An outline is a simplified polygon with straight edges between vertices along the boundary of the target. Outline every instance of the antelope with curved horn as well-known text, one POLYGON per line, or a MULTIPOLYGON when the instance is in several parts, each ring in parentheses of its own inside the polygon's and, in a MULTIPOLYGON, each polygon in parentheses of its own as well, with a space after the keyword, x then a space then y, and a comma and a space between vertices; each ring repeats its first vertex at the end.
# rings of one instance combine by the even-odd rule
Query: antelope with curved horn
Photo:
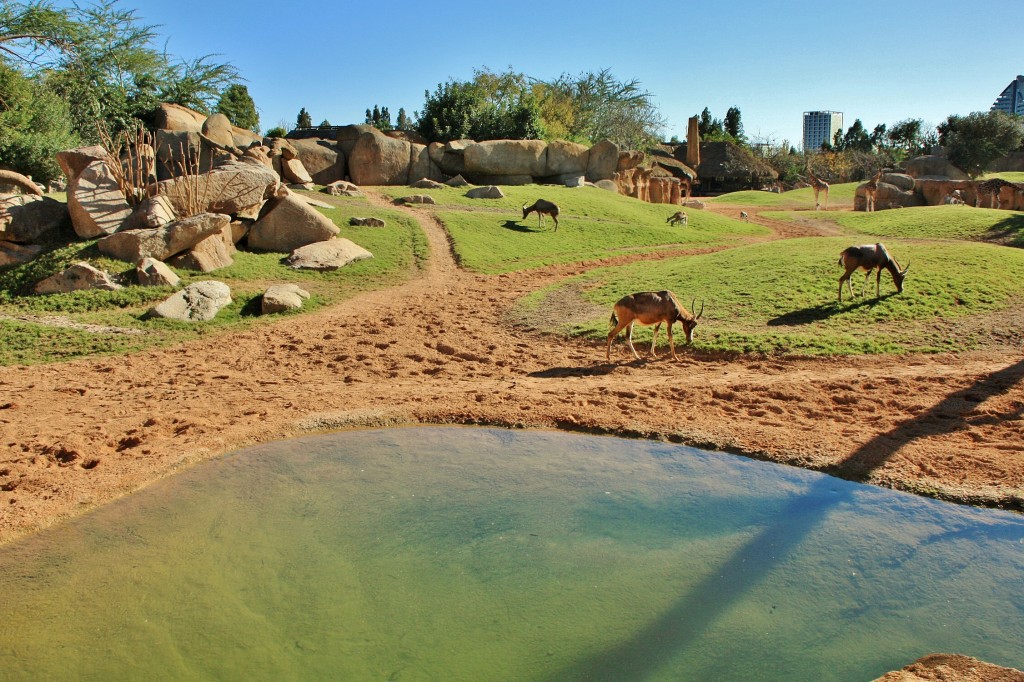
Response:
POLYGON ((839 278, 839 301, 842 301, 843 282, 847 284, 852 299, 854 294, 850 280, 852 273, 858 269, 865 270, 865 280, 862 289, 862 296, 867 284, 867 280, 873 270, 877 269, 876 280, 876 297, 880 295, 880 281, 882 269, 888 270, 892 277, 898 293, 902 293, 904 280, 910 266, 909 260, 907 266, 901 270, 899 264, 887 251, 881 243, 871 245, 851 246, 841 252, 838 263, 845 268, 845 273, 839 278))
MULTIPOLYGON (((662 323, 666 323, 668 332, 669 345, 672 357, 677 360, 672 327, 677 320, 683 326, 687 344, 692 342, 693 331, 703 313, 704 305, 702 300, 701 311, 695 316, 679 303, 672 292, 667 290, 658 292, 641 292, 628 295, 620 299, 614 306, 610 321, 611 330, 608 335, 606 354, 606 359, 610 362, 610 348, 613 340, 622 329, 627 329, 626 343, 636 359, 640 359, 632 343, 631 337, 634 324, 655 325, 651 349, 651 356, 656 357, 655 351, 658 333, 662 323)), ((694 306, 695 299, 691 304, 691 310, 694 306)))
POLYGON ((553 219, 555 227, 554 229, 557 233, 558 225, 558 221, 559 209, 557 205, 551 202, 539 198, 531 207, 523 206, 523 220, 532 212, 536 212, 538 216, 539 226, 543 225, 543 215, 549 215, 553 219))
POLYGON ((682 211, 678 211, 667 219, 666 223, 667 222, 673 226, 678 222, 683 224, 683 226, 687 226, 688 222, 688 217, 686 213, 682 211))

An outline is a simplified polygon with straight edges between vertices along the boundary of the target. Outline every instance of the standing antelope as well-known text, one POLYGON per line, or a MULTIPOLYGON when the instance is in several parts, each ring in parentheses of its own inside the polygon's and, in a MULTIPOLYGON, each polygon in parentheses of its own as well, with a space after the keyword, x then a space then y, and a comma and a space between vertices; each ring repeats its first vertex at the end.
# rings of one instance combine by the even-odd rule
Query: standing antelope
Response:
POLYGON ((543 225, 543 215, 549 215, 554 220, 555 230, 557 232, 559 209, 557 205, 551 202, 539 198, 531 207, 523 206, 523 220, 532 212, 536 212, 538 216, 539 226, 543 225))
MULTIPOLYGON (((669 345, 672 357, 678 360, 675 349, 672 327, 677 320, 683 326, 687 344, 692 342, 693 331, 703 312, 704 306, 703 301, 700 313, 695 316, 679 303, 672 292, 667 290, 658 292, 645 292, 630 294, 620 299, 614 306, 610 321, 611 330, 608 335, 606 358, 610 362, 610 348, 613 340, 622 329, 627 329, 626 342, 636 359, 640 359, 632 343, 631 337, 634 323, 638 322, 643 325, 655 325, 650 355, 656 357, 655 347, 661 324, 666 322, 668 333, 669 345)), ((691 304, 691 310, 694 306, 695 299, 691 304)))
POLYGON ((842 302, 842 293, 843 283, 846 282, 852 299, 854 294, 850 280, 851 274, 859 268, 866 270, 862 296, 866 286, 868 278, 873 270, 877 268, 876 281, 876 297, 880 295, 880 277, 883 269, 888 270, 892 277, 898 293, 902 293, 904 280, 910 265, 909 260, 906 268, 900 270, 899 264, 887 251, 880 242, 873 245, 850 246, 841 253, 839 259, 839 265, 845 267, 845 273, 839 278, 839 301, 842 302))
POLYGON ((749 216, 747 212, 745 211, 741 211, 740 214, 740 218, 746 222, 749 222, 749 216))
POLYGON ((667 219, 667 222, 674 226, 677 222, 681 222, 684 227, 688 224, 688 217, 686 213, 682 211, 678 211, 667 219))

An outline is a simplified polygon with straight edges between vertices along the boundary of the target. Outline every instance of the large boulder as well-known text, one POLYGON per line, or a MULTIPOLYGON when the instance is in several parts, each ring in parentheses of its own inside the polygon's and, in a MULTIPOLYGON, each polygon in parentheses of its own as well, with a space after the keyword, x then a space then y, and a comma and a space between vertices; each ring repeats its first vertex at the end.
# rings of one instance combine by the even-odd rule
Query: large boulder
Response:
POLYGON ((197 133, 201 131, 207 116, 177 104, 161 103, 155 111, 154 122, 157 129, 172 131, 197 133))
POLYGON ((319 242, 296 249, 286 260, 289 266, 296 269, 310 269, 324 271, 335 270, 352 262, 374 257, 369 251, 345 238, 335 238, 328 241, 319 242))
POLYGON ((97 160, 90 164, 77 176, 70 179, 67 194, 68 208, 74 230, 81 238, 91 238, 115 233, 122 228, 131 216, 133 211, 111 169, 106 162, 97 160))
POLYGON ((547 143, 540 140, 490 140, 470 145, 464 150, 465 174, 473 177, 496 176, 542 176, 547 174, 547 143))
POLYGON ((590 148, 589 152, 586 179, 592 182, 607 179, 613 179, 618 167, 619 159, 619 151, 617 145, 608 140, 603 140, 590 148))
POLYGON ((365 124, 354 124, 339 127, 335 132, 335 139, 339 148, 346 158, 350 157, 353 150, 361 136, 365 134, 381 134, 380 131, 371 125, 365 124))
POLYGON ((0 240, 0 268, 26 263, 37 257, 44 247, 41 245, 24 245, 13 242, 0 240))
POLYGON ((44 192, 42 186, 36 184, 31 178, 15 171, 7 170, 0 168, 0 194, 4 194, 16 191, 20 191, 31 195, 42 196, 44 192))
POLYGON ((201 128, 201 134, 221 147, 234 147, 234 139, 232 135, 232 125, 226 115, 219 113, 214 113, 205 120, 201 128))
POLYGON ((210 171, 213 165, 211 151, 207 145, 202 145, 199 131, 185 131, 157 130, 155 135, 156 167, 158 180, 165 180, 189 172, 194 173, 210 171))
POLYGON ((100 239, 97 243, 97 247, 101 252, 124 261, 136 263, 147 257, 163 261, 194 246, 208 236, 219 233, 230 224, 230 217, 224 214, 202 213, 158 228, 137 230, 126 230, 100 239))
POLYGON ((411 181, 415 179, 420 179, 432 181, 438 181, 443 179, 443 175, 440 169, 430 156, 427 145, 412 143, 410 151, 409 179, 411 181))
POLYGON ((0 240, 23 243, 32 243, 49 231, 63 228, 69 224, 69 215, 67 205, 52 198, 24 194, 0 196, 0 240))
POLYGON ((952 164, 946 158, 932 155, 925 155, 908 159, 904 164, 905 173, 915 178, 925 178, 959 180, 966 180, 970 177, 963 171, 952 164))
POLYGON ((175 267, 200 272, 210 272, 233 264, 233 254, 237 252, 232 236, 232 229, 231 225, 225 225, 220 232, 206 237, 186 251, 171 258, 169 262, 175 267))
POLYGON ((348 170, 352 181, 358 185, 406 185, 409 180, 409 167, 411 155, 411 144, 406 141, 389 138, 375 130, 371 133, 365 133, 360 136, 348 157, 348 170))
MULTIPOLYGON (((922 196, 912 191, 905 191, 894 185, 884 182, 878 181, 874 202, 874 211, 896 208, 913 207, 925 205, 925 201, 922 196)), ((855 191, 854 210, 859 211, 865 211, 867 206, 866 195, 866 183, 858 186, 855 191)))
POLYGON ((909 175, 901 173, 884 173, 880 179, 881 181, 895 186, 903 191, 913 191, 915 187, 915 179, 909 175))
POLYGON ((187 322, 206 321, 213 319, 222 308, 232 303, 230 289, 226 284, 216 281, 200 281, 192 284, 171 296, 153 308, 147 313, 147 317, 157 317, 187 322))
POLYGON ((474 184, 487 185, 522 186, 535 183, 534 176, 523 174, 521 175, 471 175, 474 184))
POLYGON ((465 173, 465 151, 468 147, 477 144, 472 140, 454 140, 443 144, 439 143, 431 143, 428 147, 428 154, 433 162, 445 176, 457 176, 465 173))
POLYGON ((248 236, 248 246, 257 250, 286 253, 310 244, 330 239, 341 231, 334 223, 293 193, 283 189, 278 195, 268 201, 258 220, 251 227, 248 236))
POLYGON ((561 140, 556 140, 548 144, 547 150, 545 176, 561 175, 568 176, 577 176, 586 174, 589 160, 589 149, 583 145, 561 140))
POLYGON ((145 199, 136 206, 131 217, 123 229, 149 229, 161 227, 174 222, 177 218, 170 200, 165 195, 155 195, 145 199))
POLYGON ((302 164, 310 177, 312 182, 321 185, 326 185, 339 180, 343 180, 345 176, 345 155, 331 142, 319 139, 297 139, 290 141, 296 157, 302 164))
POLYGON ((324 187, 321 191, 334 196, 341 196, 360 197, 364 196, 358 186, 352 183, 345 181, 336 181, 324 187))
POLYGON ((121 285, 114 283, 108 274, 85 262, 80 262, 72 265, 62 272, 53 275, 37 283, 34 289, 35 293, 40 294, 66 293, 74 291, 95 289, 111 291, 121 289, 121 285))
POLYGON ((947 195, 952 195, 954 191, 959 190, 964 199, 968 204, 973 205, 976 197, 975 186, 971 181, 961 181, 918 178, 915 182, 914 191, 922 197, 925 205, 934 206, 943 205, 947 195))
POLYGON ((313 180, 300 159, 296 158, 282 160, 282 177, 286 182, 296 184, 312 184, 313 180))
POLYGON ((166 196, 170 201, 176 215, 189 215, 201 212, 213 212, 229 214, 241 214, 246 217, 255 216, 268 198, 273 195, 279 183, 279 178, 272 170, 254 160, 243 160, 222 164, 210 172, 197 175, 187 175, 159 182, 157 193, 166 196))
POLYGON ((490 186, 476 187, 467 191, 465 195, 467 198, 478 199, 482 198, 487 199, 499 199, 505 196, 500 187, 491 185, 490 186))

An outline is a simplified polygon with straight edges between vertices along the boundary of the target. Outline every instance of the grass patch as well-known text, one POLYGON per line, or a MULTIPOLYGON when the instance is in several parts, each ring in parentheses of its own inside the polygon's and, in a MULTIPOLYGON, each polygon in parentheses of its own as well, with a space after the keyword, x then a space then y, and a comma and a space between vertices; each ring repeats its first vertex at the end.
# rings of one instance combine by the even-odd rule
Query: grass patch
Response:
MULTIPOLYGON (((744 246, 722 252, 595 270, 530 296, 521 303, 523 316, 534 319, 550 297, 564 297, 563 287, 573 287, 593 307, 587 320, 575 320, 569 326, 548 325, 550 331, 583 335, 602 341, 606 338, 611 307, 622 295, 638 291, 672 289, 687 307, 693 298, 706 301, 705 313, 695 336, 694 347, 707 351, 807 355, 957 351, 977 347, 987 342, 985 325, 954 335, 948 329, 947 321, 995 313, 1018 305, 1024 290, 1024 252, 987 244, 920 241, 897 241, 889 246, 902 262, 913 261, 903 294, 896 295, 889 273, 883 273, 882 296, 875 299, 873 276, 866 297, 836 302, 839 275, 838 253, 849 244, 846 238, 807 238, 744 246), (785 259, 785 268, 774 264, 781 254, 785 259)), ((637 327, 633 338, 650 341, 650 328, 637 327)), ((864 276, 853 275, 855 290, 859 292, 864 276)))
POLYGON ((1015 172, 1008 171, 1004 172, 1000 172, 986 173, 978 179, 983 181, 996 178, 1000 178, 1009 182, 1020 183, 1024 183, 1024 172, 1015 172))
POLYGON ((420 192, 432 195, 438 205, 433 208, 451 235, 454 253, 463 267, 483 273, 500 273, 583 260, 594 260, 632 253, 645 253, 665 247, 707 247, 738 242, 750 237, 769 233, 765 228, 697 209, 688 210, 689 226, 670 226, 666 221, 679 207, 647 203, 600 189, 529 185, 520 187, 503 187, 506 197, 495 200, 465 198, 465 188, 447 188, 436 190, 411 190, 407 188, 383 187, 377 189, 390 196, 397 197, 420 192), (559 228, 556 234, 549 218, 541 228, 534 213, 524 220, 521 206, 533 203, 538 197, 553 201, 560 206, 559 228))
POLYGON ((117 291, 85 291, 41 296, 30 293, 37 282, 82 260, 108 272, 123 285, 134 284, 134 265, 100 255, 95 240, 70 242, 74 235, 53 235, 43 254, 28 263, 0 271, 0 365, 48 362, 101 354, 114 354, 180 342, 277 318, 259 318, 260 297, 269 284, 294 281, 312 294, 299 315, 340 301, 364 291, 397 284, 409 278, 430 254, 426 238, 413 219, 399 211, 374 208, 361 198, 325 198, 335 208, 319 209, 339 226, 341 235, 370 250, 375 256, 333 272, 297 271, 282 264, 284 254, 241 251, 234 255, 234 264, 208 274, 175 269, 184 286, 192 282, 214 279, 230 285, 234 302, 210 322, 197 324, 141 319, 150 308, 171 294, 173 289, 131 286, 117 291), (387 220, 387 228, 348 226, 350 216, 376 216, 387 220))
MULTIPOLYGON (((709 203, 761 207, 777 207, 781 210, 814 210, 814 197, 813 190, 809 187, 786 191, 782 194, 755 190, 738 191, 706 199, 698 198, 709 203)), ((840 205, 853 203, 856 188, 860 183, 843 183, 830 185, 829 198, 829 205, 834 207, 840 205)), ((819 200, 824 206, 824 193, 819 193, 819 200)))

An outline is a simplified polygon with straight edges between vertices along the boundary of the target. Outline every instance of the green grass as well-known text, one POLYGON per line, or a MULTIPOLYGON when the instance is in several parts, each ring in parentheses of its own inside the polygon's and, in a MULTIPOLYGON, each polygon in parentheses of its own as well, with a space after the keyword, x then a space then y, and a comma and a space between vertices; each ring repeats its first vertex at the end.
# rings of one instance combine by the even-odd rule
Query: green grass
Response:
POLYGON ((450 234, 455 255, 464 268, 485 273, 502 273, 554 264, 602 259, 632 253, 647 253, 664 247, 697 248, 736 243, 752 236, 769 234, 765 228, 697 209, 688 209, 689 225, 672 227, 665 220, 679 208, 671 205, 647 203, 600 189, 529 185, 520 187, 503 187, 505 198, 494 200, 465 198, 465 189, 418 190, 390 187, 376 188, 389 196, 398 197, 414 193, 430 194, 438 204, 433 209, 450 234), (560 207, 559 228, 556 234, 549 218, 541 228, 535 214, 522 219, 522 206, 539 198, 555 201, 560 207))
POLYGON ((221 311, 215 319, 202 325, 142 318, 149 309, 172 293, 172 289, 130 286, 117 291, 85 291, 41 296, 30 293, 35 283, 82 260, 104 270, 126 285, 133 282, 134 265, 102 256, 95 245, 97 240, 73 241, 73 235, 54 235, 41 256, 21 266, 0 270, 0 365, 25 364, 63 360, 89 355, 122 353, 142 348, 176 343, 228 329, 262 323, 279 317, 259 317, 260 298, 267 285, 293 281, 313 294, 299 314, 307 313, 368 290, 397 284, 411 276, 428 255, 427 240, 415 222, 400 211, 374 208, 361 198, 322 198, 336 208, 319 209, 340 227, 341 235, 368 249, 375 256, 330 273, 291 269, 282 263, 283 254, 239 251, 234 257, 234 265, 207 274, 176 269, 183 285, 212 278, 230 285, 234 303, 221 311), (387 228, 353 227, 347 223, 351 216, 374 216, 386 219, 387 228), (82 324, 117 328, 109 331, 84 331, 82 324), (56 325, 53 318, 64 320, 56 325))
MULTIPOLYGON (((778 194, 764 191, 750 190, 729 193, 706 199, 700 199, 710 203, 760 207, 777 207, 790 210, 809 210, 814 208, 814 199, 813 190, 809 187, 805 187, 778 194)), ((847 204, 852 205, 856 188, 860 183, 853 183, 831 184, 829 194, 829 206, 833 207, 847 204)), ((824 193, 819 193, 819 200, 824 206, 824 193)))
MULTIPOLYGON (((985 244, 923 241, 893 241, 888 247, 903 263, 913 260, 903 294, 897 295, 889 273, 883 273, 881 298, 874 297, 874 276, 869 287, 870 296, 836 302, 839 276, 838 255, 850 242, 844 238, 807 238, 744 246, 722 252, 595 270, 541 291, 521 302, 523 317, 534 315, 551 300, 564 300, 566 290, 577 291, 582 300, 578 308, 590 311, 586 320, 577 320, 569 327, 552 326, 551 331, 580 334, 603 342, 608 332, 608 319, 613 303, 625 294, 637 291, 671 289, 687 307, 693 298, 705 302, 705 311, 695 336, 694 347, 707 351, 807 355, 956 351, 985 344, 987 331, 983 324, 951 334, 948 323, 971 316, 993 313, 1018 305, 1024 290, 1024 251, 985 244), (781 256, 784 266, 775 263, 781 256)), ((638 327, 633 338, 650 340, 650 328, 638 327)), ((864 275, 853 275, 855 289, 859 294, 864 275)))
POLYGON ((981 180, 987 180, 995 178, 1000 178, 1009 182, 1020 183, 1024 183, 1024 172, 1013 172, 1007 171, 1005 172, 999 172, 987 173, 978 178, 981 180))

